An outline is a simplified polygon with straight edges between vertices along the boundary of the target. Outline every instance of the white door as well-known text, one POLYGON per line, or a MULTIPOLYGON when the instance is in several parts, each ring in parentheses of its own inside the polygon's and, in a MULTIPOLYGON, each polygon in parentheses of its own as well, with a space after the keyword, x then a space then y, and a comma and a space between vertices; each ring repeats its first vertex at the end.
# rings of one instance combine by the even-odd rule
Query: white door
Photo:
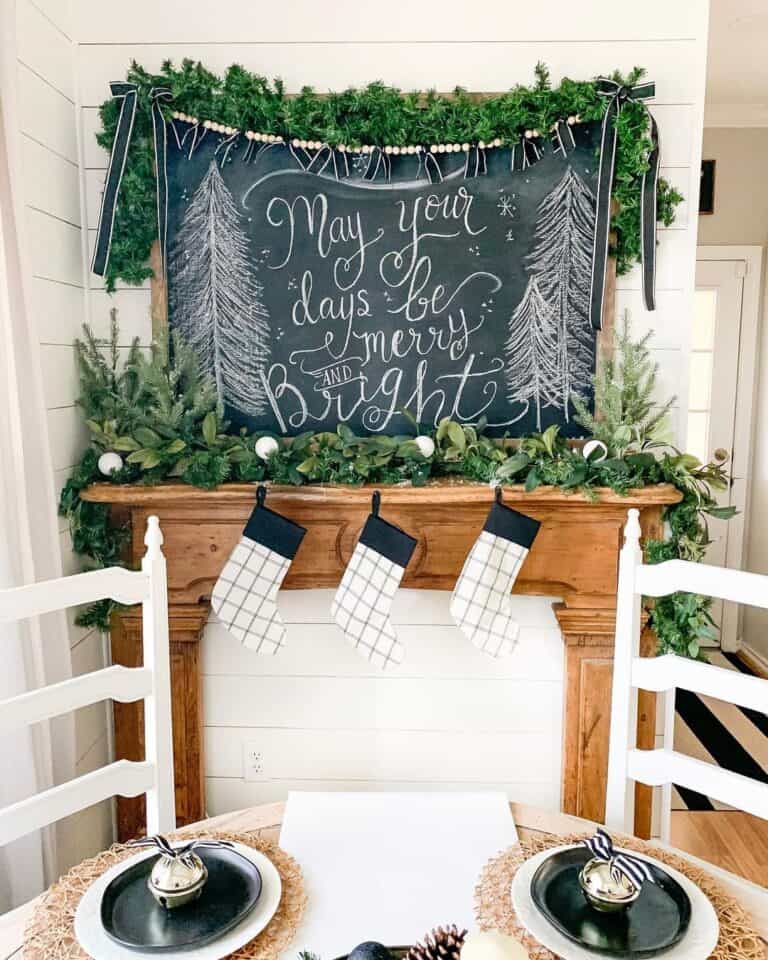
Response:
MULTIPOLYGON (((731 488, 718 494, 719 504, 735 506, 740 513, 729 521, 709 519, 710 536, 713 542, 707 553, 707 562, 722 566, 743 568, 744 516, 747 506, 747 479, 750 462, 752 397, 754 389, 757 316, 757 301, 752 309, 752 296, 745 297, 745 283, 759 285, 759 277, 747 277, 750 270, 759 274, 760 259, 735 257, 724 248, 699 247, 691 340, 686 450, 706 463, 718 451, 726 451, 729 457, 728 469, 732 479, 731 488)), ((720 627, 720 642, 723 649, 734 650, 738 648, 739 614, 737 605, 718 601, 713 607, 713 617, 720 627)))

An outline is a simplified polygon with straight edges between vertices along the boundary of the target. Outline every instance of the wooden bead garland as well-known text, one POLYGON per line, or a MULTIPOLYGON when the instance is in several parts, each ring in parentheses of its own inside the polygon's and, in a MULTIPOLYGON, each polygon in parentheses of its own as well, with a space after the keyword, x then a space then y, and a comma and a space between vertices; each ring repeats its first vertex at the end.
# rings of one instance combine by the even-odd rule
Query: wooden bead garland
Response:
MULTIPOLYGON (((283 136, 247 130, 242 132, 237 128, 206 119, 202 121, 195 117, 179 111, 172 111, 172 118, 195 126, 200 124, 206 129, 232 137, 241 133, 250 141, 272 144, 285 142, 283 136)), ((380 148, 387 156, 416 155, 427 149, 431 154, 469 153, 473 145, 467 141, 462 143, 434 143, 426 147, 419 144, 399 145, 387 144, 380 148)), ((331 145, 318 141, 295 137, 290 140, 291 147, 314 151, 320 150, 331 145)), ((369 155, 376 150, 378 146, 365 144, 357 147, 341 143, 331 148, 343 153, 358 153, 369 155)), ((505 142, 502 138, 496 137, 489 141, 479 140, 476 144, 477 149, 484 150, 502 147, 505 142)), ((524 139, 536 139, 541 137, 540 131, 534 128, 524 130, 524 139)), ((583 122, 578 114, 567 117, 565 122, 570 126, 583 122)), ((554 133, 558 127, 556 122, 549 131, 554 133)))

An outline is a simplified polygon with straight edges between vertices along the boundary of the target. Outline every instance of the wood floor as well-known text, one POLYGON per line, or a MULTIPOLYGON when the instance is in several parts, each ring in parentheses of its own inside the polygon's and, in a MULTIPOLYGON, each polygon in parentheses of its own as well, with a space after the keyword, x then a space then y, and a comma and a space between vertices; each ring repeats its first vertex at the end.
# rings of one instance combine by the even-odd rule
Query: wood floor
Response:
POLYGON ((670 844, 763 886, 768 886, 768 821, 737 811, 672 811, 670 844))

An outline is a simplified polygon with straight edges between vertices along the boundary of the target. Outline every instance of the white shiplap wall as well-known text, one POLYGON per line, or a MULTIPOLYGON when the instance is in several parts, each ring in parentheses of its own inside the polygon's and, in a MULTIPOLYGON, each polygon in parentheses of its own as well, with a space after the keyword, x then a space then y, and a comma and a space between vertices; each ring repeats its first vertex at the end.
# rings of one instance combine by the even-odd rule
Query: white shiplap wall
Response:
MULTIPOLYGON (((346 645, 328 617, 330 592, 284 593, 280 606, 289 625, 288 648, 276 658, 259 658, 240 647, 218 625, 210 625, 204 637, 204 687, 209 807, 212 813, 282 796, 290 786, 373 788, 500 784, 519 799, 557 807, 559 799, 562 681, 562 646, 549 600, 514 598, 523 629, 520 645, 508 663, 494 664, 469 647, 449 620, 446 595, 407 590, 398 597, 395 617, 409 656, 402 669, 388 677, 372 672, 346 645), (257 780, 243 780, 243 752, 261 752, 264 770, 257 780)), ((236 0, 209 5, 165 2, 161 16, 151 0, 135 0, 126 11, 94 0, 80 0, 77 17, 79 98, 89 247, 92 243, 107 158, 92 138, 98 126, 97 107, 108 95, 108 81, 122 77, 131 58, 154 70, 166 59, 196 58, 218 72, 235 61, 268 76, 282 76, 290 92, 309 82, 321 91, 380 79, 408 88, 452 89, 457 83, 475 91, 497 91, 531 79, 538 59, 547 63, 555 80, 644 65, 658 86, 654 112, 661 128, 663 174, 688 197, 697 196, 702 122, 708 3, 704 0, 648 1, 640 11, 604 0, 588 3, 511 4, 488 0, 479 8, 451 2, 413 4, 395 0, 375 16, 357 0, 340 0, 331 8, 309 0, 267 6, 236 0)), ((696 222, 685 203, 673 229, 663 232, 659 254, 658 309, 653 316, 642 311, 638 271, 619 279, 618 309, 631 308, 636 331, 654 328, 656 357, 662 366, 660 393, 685 395, 688 312, 693 280, 696 222)), ((149 291, 121 288, 116 294, 125 344, 136 334, 146 343, 150 335, 149 291)), ((88 300, 89 317, 98 328, 107 325, 109 303, 103 290, 92 279, 88 300)))
MULTIPOLYGON (((15 35, 10 40, 15 41, 17 136, 11 139, 11 149, 16 151, 23 213, 20 232, 26 275, 27 305, 38 343, 56 495, 79 459, 87 439, 82 417, 74 405, 78 390, 73 342, 84 319, 85 297, 83 259, 86 239, 83 224, 76 96, 76 54, 71 13, 68 0, 17 0, 15 7, 15 35)), ((59 832, 59 870, 63 869, 112 842, 112 803, 104 803, 62 823, 59 832)), ((75 714, 76 774, 83 774, 107 762, 110 739, 106 704, 98 704, 75 714)), ((100 633, 75 627, 73 610, 68 618, 73 675, 91 671, 104 666, 104 643, 100 633)), ((59 532, 63 574, 78 572, 79 566, 64 518, 59 519, 59 532)))

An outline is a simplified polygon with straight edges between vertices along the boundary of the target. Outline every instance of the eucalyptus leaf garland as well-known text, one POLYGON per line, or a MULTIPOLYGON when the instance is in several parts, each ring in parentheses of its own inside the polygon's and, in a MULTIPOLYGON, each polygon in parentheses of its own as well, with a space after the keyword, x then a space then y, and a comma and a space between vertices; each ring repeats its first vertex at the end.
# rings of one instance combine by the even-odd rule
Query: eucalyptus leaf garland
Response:
MULTIPOLYGON (((112 291, 119 280, 136 286, 153 275, 148 259, 156 234, 155 184, 150 92, 153 87, 167 86, 174 97, 166 112, 174 110, 243 130, 266 131, 276 135, 354 147, 366 144, 428 144, 446 142, 515 141, 527 130, 549 131, 555 121, 577 115, 584 121, 600 120, 606 107, 594 81, 563 80, 553 88, 545 65, 538 64, 534 86, 516 86, 507 93, 478 98, 458 87, 451 96, 434 93, 406 93, 380 82, 323 96, 307 86, 297 96, 288 96, 280 79, 272 82, 237 65, 230 66, 222 79, 199 63, 184 59, 179 69, 165 61, 159 74, 152 74, 133 61, 126 78, 138 86, 138 107, 119 198, 106 277, 107 290, 112 291)), ((626 273, 640 258, 640 217, 641 185, 651 147, 647 114, 642 104, 626 101, 617 122, 618 142, 613 194, 616 202, 612 223, 618 274, 626 273)), ((100 107, 102 127, 96 141, 111 151, 121 104, 111 98, 100 107)), ((657 219, 669 227, 682 196, 662 178, 658 185, 657 219)), ((612 74, 616 81, 633 87, 645 72, 636 67, 626 76, 612 74)))

